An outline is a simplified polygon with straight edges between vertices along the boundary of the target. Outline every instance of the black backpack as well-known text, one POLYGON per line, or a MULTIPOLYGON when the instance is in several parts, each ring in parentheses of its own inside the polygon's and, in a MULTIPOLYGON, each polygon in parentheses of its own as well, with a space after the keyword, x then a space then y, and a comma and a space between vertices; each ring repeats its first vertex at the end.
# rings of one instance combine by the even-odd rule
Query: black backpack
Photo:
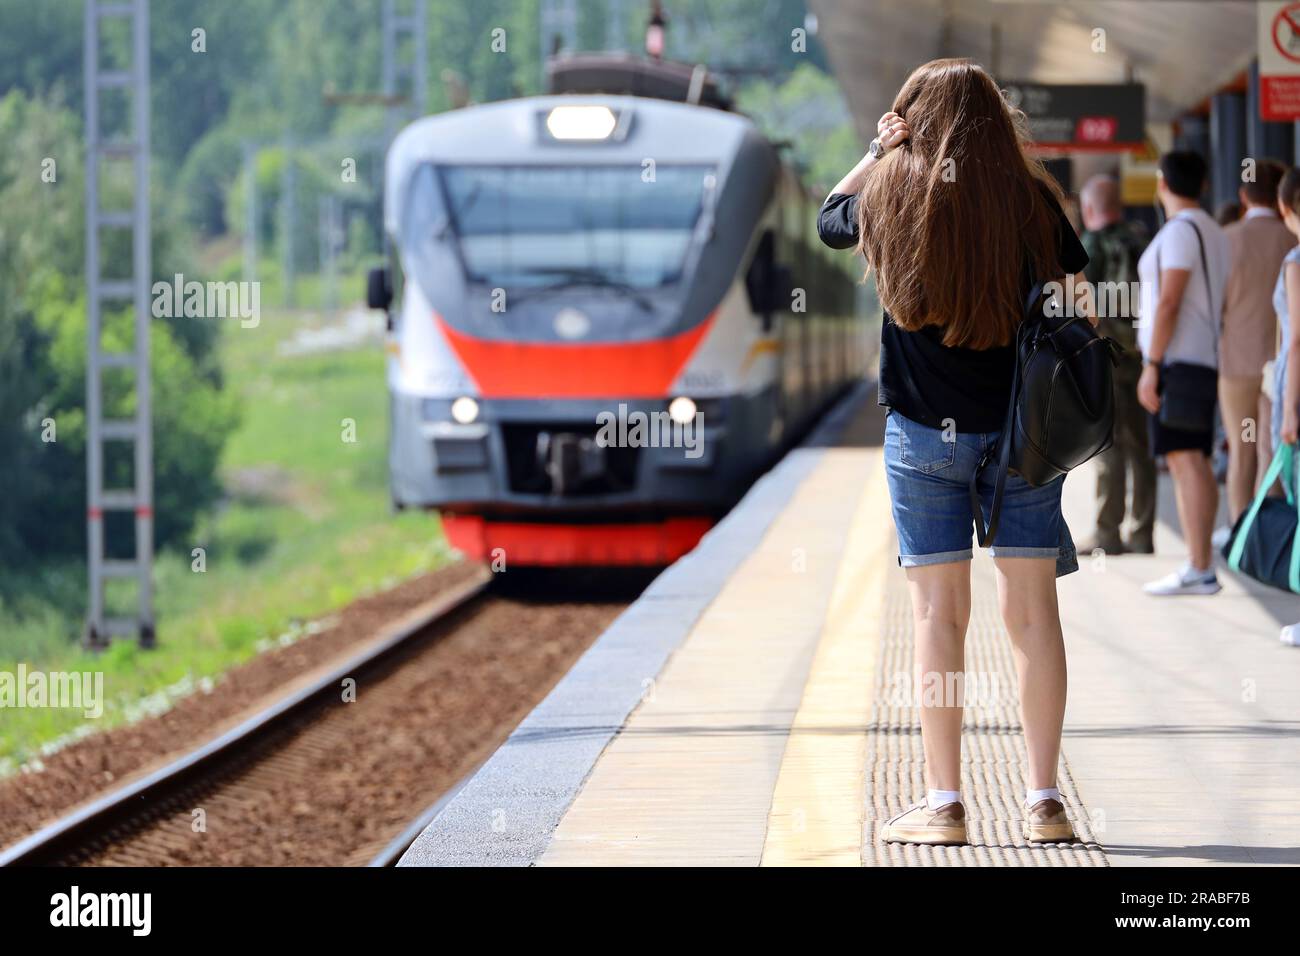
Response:
POLYGON ((1017 330, 1013 381, 1006 419, 997 443, 985 455, 971 479, 969 487, 977 537, 982 548, 990 545, 996 533, 1007 475, 1013 471, 1034 487, 1044 485, 1109 448, 1113 439, 1114 398, 1112 371, 1123 349, 1112 339, 1099 335, 1088 320, 1082 316, 1050 315, 1046 306, 1054 300, 1041 281, 1035 284, 1027 297, 1024 318, 1017 330), (984 526, 977 484, 981 472, 996 459, 997 472, 988 526, 984 526))

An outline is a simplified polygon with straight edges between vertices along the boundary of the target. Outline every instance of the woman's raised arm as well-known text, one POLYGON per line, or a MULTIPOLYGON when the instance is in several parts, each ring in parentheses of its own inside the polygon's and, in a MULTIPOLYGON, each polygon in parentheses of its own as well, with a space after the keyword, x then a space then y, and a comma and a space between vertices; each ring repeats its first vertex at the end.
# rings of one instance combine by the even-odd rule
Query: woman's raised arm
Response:
MULTIPOLYGON (((878 138, 885 153, 894 149, 907 139, 910 134, 906 121, 895 112, 887 112, 878 122, 878 138)), ((831 195, 840 194, 856 194, 861 191, 867 172, 878 161, 877 157, 868 152, 848 174, 840 180, 831 191, 831 195)))
POLYGON ((882 150, 877 155, 869 151, 835 186, 824 202, 819 215, 818 232, 822 241, 833 248, 843 249, 855 246, 858 241, 857 216, 857 198, 862 189, 867 174, 884 153, 898 146, 911 135, 905 120, 893 112, 888 112, 878 122, 878 138, 882 150))

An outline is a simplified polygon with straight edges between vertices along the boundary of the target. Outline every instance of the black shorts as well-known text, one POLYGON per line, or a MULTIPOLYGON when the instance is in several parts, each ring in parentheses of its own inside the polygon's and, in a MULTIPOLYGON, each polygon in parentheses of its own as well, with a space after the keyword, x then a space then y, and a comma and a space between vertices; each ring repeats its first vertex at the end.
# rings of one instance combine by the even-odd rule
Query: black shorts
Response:
POLYGON ((1213 456, 1214 432, 1213 426, 1203 430, 1187 430, 1171 428, 1161 424, 1157 416, 1148 413, 1148 435, 1151 454, 1156 457, 1170 452, 1186 450, 1200 450, 1208 457, 1213 456))

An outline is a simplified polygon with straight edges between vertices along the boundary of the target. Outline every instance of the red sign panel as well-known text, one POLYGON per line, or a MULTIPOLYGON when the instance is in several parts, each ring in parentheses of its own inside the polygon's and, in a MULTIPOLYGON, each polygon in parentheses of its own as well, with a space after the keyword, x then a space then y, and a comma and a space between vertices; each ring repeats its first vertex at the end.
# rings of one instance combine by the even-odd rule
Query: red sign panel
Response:
POLYGON ((1281 76, 1283 77, 1260 77, 1260 106, 1261 118, 1266 121, 1288 121, 1300 119, 1300 77, 1281 76))

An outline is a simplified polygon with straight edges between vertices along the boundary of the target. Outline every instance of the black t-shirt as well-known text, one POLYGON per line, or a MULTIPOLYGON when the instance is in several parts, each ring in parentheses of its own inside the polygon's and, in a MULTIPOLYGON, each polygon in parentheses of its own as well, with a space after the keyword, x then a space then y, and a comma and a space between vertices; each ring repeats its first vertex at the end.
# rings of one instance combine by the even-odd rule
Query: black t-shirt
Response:
MULTIPOLYGON (((1010 345, 981 350, 943 345, 944 329, 930 325, 913 332, 898 327, 886 311, 882 325, 878 403, 929 427, 942 428, 946 419, 952 419, 958 432, 997 432, 1004 426, 1015 362, 1014 346, 1010 345)), ((858 243, 857 194, 831 194, 821 208, 817 229, 823 242, 835 249, 847 249, 858 243)), ((1065 275, 1081 272, 1090 260, 1059 204, 1059 263, 1065 275)), ((1023 294, 1027 296, 1032 282, 1026 269, 1023 294)))

